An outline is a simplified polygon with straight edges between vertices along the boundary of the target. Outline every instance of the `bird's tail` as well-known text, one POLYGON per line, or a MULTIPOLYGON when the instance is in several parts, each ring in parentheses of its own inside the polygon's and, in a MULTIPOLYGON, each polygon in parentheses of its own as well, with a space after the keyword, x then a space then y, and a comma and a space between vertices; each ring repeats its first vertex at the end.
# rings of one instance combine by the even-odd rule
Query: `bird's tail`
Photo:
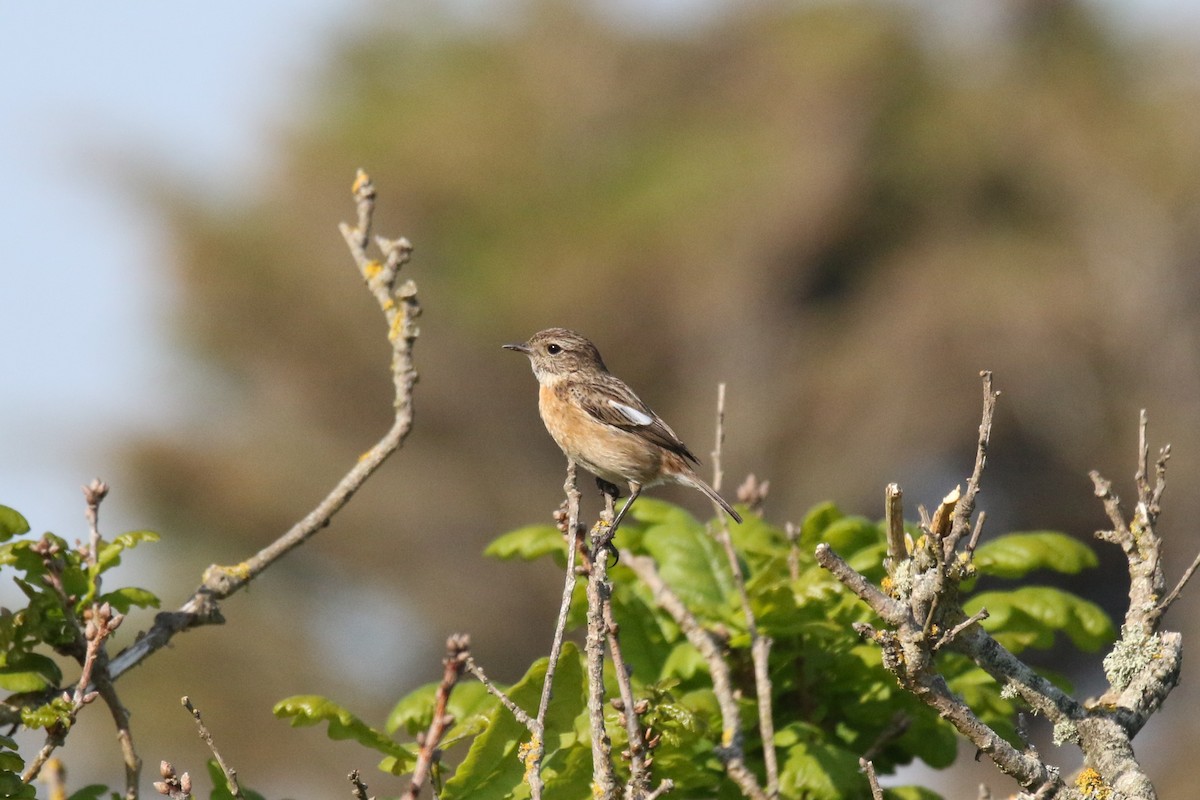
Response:
POLYGON ((688 476, 693 486, 703 492, 711 500, 722 508, 733 520, 739 524, 743 522, 742 518, 725 499, 720 496, 714 489, 693 473, 692 475, 688 476))

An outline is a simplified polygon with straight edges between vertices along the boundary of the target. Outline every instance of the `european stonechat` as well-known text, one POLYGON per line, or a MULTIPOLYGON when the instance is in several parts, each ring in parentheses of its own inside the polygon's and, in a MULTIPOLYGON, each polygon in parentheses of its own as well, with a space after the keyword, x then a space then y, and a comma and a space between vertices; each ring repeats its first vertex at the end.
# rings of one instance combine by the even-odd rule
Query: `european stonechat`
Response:
POLYGON ((644 487, 673 482, 699 490, 724 509, 739 524, 743 519, 715 490, 697 476, 691 465, 700 462, 668 425, 623 382, 608 371, 595 345, 582 335, 568 329, 552 328, 538 332, 525 343, 504 344, 503 348, 523 353, 530 358, 533 372, 539 383, 539 411, 545 427, 567 457, 613 487, 626 483, 630 491, 629 499, 615 518, 610 529, 614 531, 644 487))

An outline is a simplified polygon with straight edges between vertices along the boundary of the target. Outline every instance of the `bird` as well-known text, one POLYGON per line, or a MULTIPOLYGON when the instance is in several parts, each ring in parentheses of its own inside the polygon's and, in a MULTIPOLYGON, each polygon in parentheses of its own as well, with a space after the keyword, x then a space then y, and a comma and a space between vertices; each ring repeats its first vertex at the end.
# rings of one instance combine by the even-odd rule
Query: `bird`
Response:
POLYGON ((556 327, 540 331, 522 343, 502 344, 502 348, 527 355, 539 384, 539 411, 546 428, 567 458, 595 474, 602 489, 616 497, 618 485, 627 484, 630 497, 608 528, 614 533, 627 511, 645 488, 670 482, 699 490, 740 524, 743 517, 692 469, 699 461, 672 429, 621 380, 609 372, 596 346, 584 336, 570 329, 556 327))

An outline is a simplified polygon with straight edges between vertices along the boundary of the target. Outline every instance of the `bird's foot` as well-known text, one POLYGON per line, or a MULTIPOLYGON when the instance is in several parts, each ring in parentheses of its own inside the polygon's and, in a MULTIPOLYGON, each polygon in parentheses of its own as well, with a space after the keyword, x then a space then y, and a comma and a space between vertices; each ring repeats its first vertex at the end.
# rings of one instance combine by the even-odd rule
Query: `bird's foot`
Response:
POLYGON ((612 524, 599 519, 592 530, 592 545, 590 553, 592 563, 596 563, 600 557, 605 557, 608 568, 615 566, 619 560, 619 552, 614 544, 615 528, 612 524))

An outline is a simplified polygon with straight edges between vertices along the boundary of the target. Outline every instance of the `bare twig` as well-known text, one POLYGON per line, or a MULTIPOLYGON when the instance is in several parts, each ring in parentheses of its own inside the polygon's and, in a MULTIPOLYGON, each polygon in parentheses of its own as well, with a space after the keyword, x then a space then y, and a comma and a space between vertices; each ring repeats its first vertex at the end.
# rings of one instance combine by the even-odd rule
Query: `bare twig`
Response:
POLYGON ((1093 470, 1088 473, 1093 482, 1095 495, 1100 498, 1111 523, 1113 527, 1111 531, 1097 532, 1096 537, 1119 544, 1124 548, 1132 545, 1132 539, 1129 534, 1124 518, 1124 514, 1119 497, 1113 492, 1111 482, 1103 478, 1098 471, 1093 470))
POLYGON ((977 516, 975 525, 965 550, 968 557, 973 556, 981 537, 986 518, 986 512, 980 511, 977 516))
POLYGON ((535 718, 531 716, 518 706, 501 690, 497 687, 477 664, 472 657, 468 656, 465 665, 467 670, 483 684, 486 690, 494 696, 513 714, 517 721, 526 727, 530 732, 536 736, 540 735, 538 723, 535 718))
POLYGON ((206 570, 200 586, 177 611, 160 613, 152 626, 135 643, 113 658, 108 671, 114 680, 168 643, 177 633, 194 627, 223 621, 218 603, 234 594, 283 556, 329 525, 332 518, 389 456, 401 446, 413 424, 412 398, 417 378, 412 356, 414 343, 419 333, 416 323, 420 310, 413 281, 398 282, 398 270, 408 259, 412 246, 405 240, 376 240, 384 255, 383 263, 369 258, 366 251, 376 192, 368 176, 360 170, 353 185, 358 221, 355 227, 344 224, 340 227, 360 272, 384 314, 392 347, 391 368, 395 390, 393 423, 383 437, 357 460, 355 464, 316 507, 281 536, 242 563, 228 567, 213 565, 206 570))
POLYGON ((117 737, 125 769, 126 783, 125 800, 133 800, 137 797, 142 764, 134 746, 129 714, 121 702, 109 673, 107 652, 103 646, 97 655, 95 667, 93 671, 93 683, 109 710, 117 730, 117 737))
POLYGON ((545 750, 544 724, 553 692, 553 681, 561 655, 567 620, 577 580, 576 560, 578 552, 576 539, 579 528, 579 510, 580 494, 577 482, 577 467, 573 460, 568 458, 567 474, 564 483, 567 511, 564 534, 567 552, 564 586, 547 666, 543 687, 536 718, 537 730, 531 745, 531 754, 527 761, 527 767, 533 800, 540 800, 544 787, 540 773, 541 764, 545 750))
POLYGON ((439 746, 446 731, 454 721, 446 711, 452 690, 457 684, 464 670, 466 661, 469 656, 469 637, 463 634, 455 634, 448 638, 446 644, 446 655, 443 661, 444 673, 435 695, 435 705, 431 722, 421 741, 417 759, 406 796, 410 800, 416 800, 440 754, 439 746))
POLYGON ((656 800, 674 789, 674 783, 671 779, 666 779, 652 792, 646 796, 645 800, 656 800))
POLYGON ((1155 485, 1150 497, 1149 506, 1152 512, 1156 517, 1159 512, 1162 495, 1165 489, 1165 480, 1166 466, 1170 456, 1171 450, 1170 444, 1166 444, 1160 451, 1159 457, 1156 463, 1156 480, 1155 485))
POLYGON ((767 796, 757 779, 746 764, 742 745, 741 718, 730 669, 721 652, 722 644, 716 635, 704 629, 683 602, 663 581, 652 558, 622 552, 621 560, 633 570, 651 591, 656 602, 674 619, 689 641, 705 658, 722 717, 722 744, 716 751, 730 777, 738 786, 744 796, 756 800, 767 800, 767 796))
MULTIPOLYGON (((715 446, 711 453, 712 459, 712 470, 713 474, 712 487, 719 493, 722 487, 724 472, 721 463, 721 459, 724 436, 724 429, 726 385, 724 382, 719 382, 718 389, 715 442, 715 446)), ((714 510, 717 517, 723 517, 723 511, 719 505, 713 502, 714 510)))
POLYGON ((970 626, 989 617, 989 613, 986 608, 981 608, 980 610, 949 630, 932 645, 932 648, 935 652, 955 640, 960 633, 970 626))
POLYGON ((986 461, 987 452, 996 404, 999 393, 993 389, 992 372, 983 370, 980 374, 983 385, 984 403, 977 443, 976 459, 972 475, 967 484, 966 490, 956 507, 951 531, 944 543, 945 560, 949 560, 959 541, 971 529, 971 517, 974 512, 976 499, 986 461))
POLYGON ((798 581, 800 574, 800 564, 801 554, 799 546, 800 528, 790 521, 785 524, 785 534, 789 545, 787 559, 789 571, 789 576, 793 582, 798 581))
POLYGON ((859 760, 860 766, 866 774, 870 788, 873 800, 883 800, 883 792, 875 772, 873 761, 862 756, 859 760))
POLYGON ((566 530, 564 532, 566 547, 566 564, 564 586, 550 652, 545 680, 538 710, 538 719, 543 723, 552 695, 552 688, 553 679, 561 653, 566 624, 577 579, 576 560, 578 549, 576 545, 576 535, 579 524, 579 508, 580 494, 577 483, 577 467, 573 460, 568 459, 567 474, 564 484, 567 506, 566 530))
MULTIPOLYGON (((86 508, 85 515, 89 529, 89 545, 85 553, 86 561, 90 567, 96 568, 101 539, 98 522, 100 505, 109 492, 109 486, 97 477, 87 485, 82 488, 85 498, 86 508)), ((96 575, 96 593, 99 594, 100 576, 96 575)))
POLYGON ((225 777, 227 790, 234 796, 238 798, 244 798, 239 784, 236 771, 226 762, 216 746, 211 733, 204 724, 199 710, 193 704, 188 696, 183 696, 180 701, 182 706, 190 713, 196 723, 198 735, 209 748, 222 771, 225 777))
POLYGON ((903 492, 897 483, 889 483, 885 489, 885 514, 887 541, 887 556, 889 560, 889 570, 907 558, 903 512, 903 492))
POLYGON ((368 787, 361 779, 360 773, 358 769, 354 769, 349 773, 347 777, 352 787, 352 796, 357 800, 369 800, 368 795, 368 787))
POLYGON ((649 782, 649 775, 646 756, 647 746, 638 718, 639 707, 634 698, 630 676, 630 671, 624 660, 619 641, 619 628, 613 616, 611 601, 607 602, 603 610, 608 637, 608 644, 619 694, 619 710, 623 713, 628 745, 627 755, 630 766, 630 778, 626 796, 640 800, 647 793, 649 782))
POLYGON ((830 572, 871 607, 887 622, 895 627, 909 622, 909 614, 903 603, 886 595, 863 576, 852 568, 825 543, 820 543, 815 551, 815 558, 818 564, 830 572))
POLYGON ((779 773, 775 742, 772 693, 772 685, 769 674, 769 655, 773 640, 769 637, 761 635, 754 629, 751 652, 755 675, 756 697, 759 714, 759 726, 764 752, 764 759, 767 781, 766 792, 769 797, 777 797, 779 793, 779 773))
POLYGON ((1177 584, 1166 596, 1156 609, 1159 615, 1165 612, 1178 598, 1183 589, 1200 566, 1200 555, 1199 553, 1184 573, 1177 584))
MULTIPOLYGON (((751 642, 751 655, 754 668, 757 704, 767 780, 766 792, 769 797, 777 797, 779 789, 779 774, 775 743, 772 701, 772 687, 769 671, 769 656, 772 640, 760 634, 751 604, 740 562, 734 548, 728 520, 714 501, 718 524, 715 535, 725 554, 744 615, 751 642)), ((713 466, 713 486, 719 493, 723 472, 720 465, 724 438, 725 384, 721 383, 718 388, 717 414, 715 444, 712 452, 713 466)))
POLYGON ((1122 628, 1137 631, 1139 636, 1146 637, 1153 633, 1161 614, 1158 608, 1165 589, 1165 581, 1161 564, 1161 541, 1155 530, 1155 522, 1147 503, 1138 501, 1132 520, 1127 524, 1124 519, 1122 506, 1109 481, 1093 470, 1090 474, 1095 486, 1095 495, 1100 498, 1113 525, 1113 530, 1097 532, 1096 537, 1119 545, 1126 556, 1130 576, 1129 597, 1130 601, 1122 628))

